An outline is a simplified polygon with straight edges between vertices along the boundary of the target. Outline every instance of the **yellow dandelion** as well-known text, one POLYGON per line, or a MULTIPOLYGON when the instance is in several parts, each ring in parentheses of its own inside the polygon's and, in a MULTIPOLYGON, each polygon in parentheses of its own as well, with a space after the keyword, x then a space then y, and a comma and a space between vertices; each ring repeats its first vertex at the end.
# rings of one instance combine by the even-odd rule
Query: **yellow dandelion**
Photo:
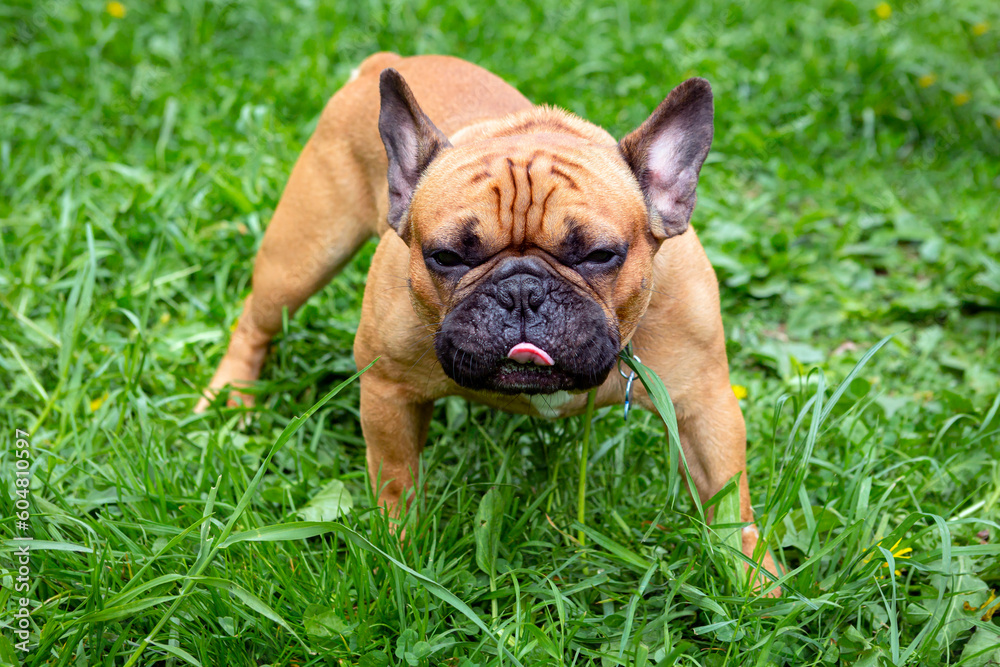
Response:
POLYGON ((126 15, 126 8, 122 3, 115 0, 112 0, 106 4, 105 8, 107 13, 114 18, 121 19, 126 15))
POLYGON ((164 325, 170 322, 171 316, 169 312, 163 312, 159 318, 160 324, 164 325))
POLYGON ((748 394, 748 391, 746 387, 741 385, 732 385, 732 389, 735 396, 740 400, 747 398, 748 394))
POLYGON ((978 22, 972 26, 972 31, 973 35, 977 36, 981 36, 985 34, 989 29, 989 24, 986 22, 978 22))
MULTIPOLYGON (((908 554, 914 550, 909 547, 898 549, 901 543, 898 539, 894 546, 889 550, 895 559, 907 559, 911 558, 908 554)), ((875 550, 873 549, 864 560, 863 562, 867 563, 870 562, 875 555, 875 550)), ((894 572, 896 576, 901 576, 900 570, 896 569, 894 572)), ((882 564, 882 568, 888 568, 888 562, 882 564)))
POLYGON ((937 80, 936 75, 932 73, 928 73, 919 77, 918 84, 923 88, 927 88, 935 84, 937 80))
POLYGON ((966 611, 971 611, 980 610, 984 609, 992 603, 996 598, 995 590, 991 589, 990 594, 986 602, 978 608, 974 607, 967 601, 963 605, 966 611))
POLYGON ((1000 613, 1000 602, 999 602, 987 610, 981 618, 982 621, 986 622, 990 622, 994 616, 1000 613))
POLYGON ((987 601, 977 608, 972 606, 968 601, 963 603, 963 608, 967 611, 981 611, 986 610, 984 614, 982 615, 981 620, 985 622, 990 622, 994 616, 1000 613, 1000 602, 990 607, 997 598, 995 590, 991 589, 987 601))
POLYGON ((968 103, 971 100, 971 96, 968 92, 964 91, 958 93, 953 96, 953 103, 957 106, 962 106, 968 103))
MULTIPOLYGON (((895 559, 907 559, 911 557, 907 554, 911 553, 914 549, 907 547, 898 550, 901 541, 897 541, 893 547, 889 550, 895 559)), ((901 576, 901 571, 897 569, 893 571, 896 576, 901 576)), ((888 568, 888 563, 883 563, 882 568, 888 568)))
POLYGON ((875 11, 876 15, 882 20, 886 20, 890 18, 892 14, 892 9, 890 5, 886 2, 881 2, 876 6, 875 11))
POLYGON ((108 394, 106 393, 101 396, 97 398, 90 401, 89 405, 91 412, 96 412, 104 403, 108 399, 108 394))

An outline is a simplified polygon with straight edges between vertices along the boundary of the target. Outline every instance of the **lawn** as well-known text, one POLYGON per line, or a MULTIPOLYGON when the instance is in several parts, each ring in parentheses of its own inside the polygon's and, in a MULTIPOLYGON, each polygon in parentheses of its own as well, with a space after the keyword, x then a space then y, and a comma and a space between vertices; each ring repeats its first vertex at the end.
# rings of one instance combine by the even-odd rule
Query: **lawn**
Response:
POLYGON ((0 665, 408 665, 988 665, 1000 658, 1000 462, 1000 6, 995 0, 783 3, 543 0, 494 6, 471 0, 294 2, 170 0, 156 4, 17 0, 0 5, 0 503, 0 665), (692 74, 709 78, 716 94, 716 139, 705 167, 693 221, 720 277, 732 378, 747 420, 752 499, 762 529, 786 571, 780 599, 761 598, 743 584, 725 525, 707 528, 682 488, 657 416, 599 409, 588 461, 585 528, 575 514, 583 418, 555 422, 505 415, 455 399, 439 404, 422 462, 427 485, 402 543, 390 533, 367 488, 352 347, 372 244, 335 281, 290 320, 265 369, 259 406, 248 420, 235 408, 193 415, 194 401, 220 359, 250 282, 253 256, 288 175, 326 100, 365 56, 378 50, 455 54, 492 69, 537 102, 562 106, 621 135, 640 123, 671 87, 692 74), (34 535, 27 576, 21 572, 20 536, 34 535), (26 499, 30 529, 18 523, 26 499))

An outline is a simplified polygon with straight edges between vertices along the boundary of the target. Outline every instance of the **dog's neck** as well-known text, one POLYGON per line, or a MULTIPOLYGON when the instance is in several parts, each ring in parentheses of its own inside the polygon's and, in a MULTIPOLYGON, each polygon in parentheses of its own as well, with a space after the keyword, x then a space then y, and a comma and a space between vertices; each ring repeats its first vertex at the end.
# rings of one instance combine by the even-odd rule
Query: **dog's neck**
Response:
POLYGON ((603 129, 586 121, 567 111, 546 105, 542 105, 499 118, 475 122, 454 133, 450 138, 451 143, 456 146, 475 142, 479 140, 540 134, 568 135, 588 142, 600 144, 616 144, 615 139, 603 129))

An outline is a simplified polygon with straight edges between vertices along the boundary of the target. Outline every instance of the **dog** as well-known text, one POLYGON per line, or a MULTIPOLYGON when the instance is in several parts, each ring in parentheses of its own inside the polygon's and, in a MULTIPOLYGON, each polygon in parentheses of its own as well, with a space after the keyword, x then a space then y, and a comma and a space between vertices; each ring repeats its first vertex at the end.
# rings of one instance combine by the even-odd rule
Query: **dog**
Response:
MULTIPOLYGON (((591 389, 598 407, 624 402, 625 382, 613 368, 626 344, 664 381, 676 406, 679 432, 694 489, 703 504, 739 473, 743 552, 773 574, 777 571, 769 553, 755 553, 759 537, 752 515, 745 462, 746 440, 743 416, 730 384, 717 278, 690 222, 699 174, 713 139, 713 99, 709 82, 694 77, 678 85, 639 127, 618 142, 603 129, 558 108, 535 106, 518 91, 488 71, 457 58, 376 53, 363 62, 346 85, 331 98, 295 166, 256 256, 252 287, 226 353, 196 410, 204 411, 221 388, 231 386, 230 403, 252 405, 252 397, 241 391, 257 379, 273 336, 281 330, 284 308, 291 314, 335 276, 370 237, 380 237, 367 280, 353 354, 359 369, 379 359, 360 379, 360 413, 370 477, 381 504, 396 514, 412 486, 436 399, 455 394, 506 411, 553 418, 583 414, 591 389)), ((633 402, 652 411, 652 402, 637 382, 633 402)))

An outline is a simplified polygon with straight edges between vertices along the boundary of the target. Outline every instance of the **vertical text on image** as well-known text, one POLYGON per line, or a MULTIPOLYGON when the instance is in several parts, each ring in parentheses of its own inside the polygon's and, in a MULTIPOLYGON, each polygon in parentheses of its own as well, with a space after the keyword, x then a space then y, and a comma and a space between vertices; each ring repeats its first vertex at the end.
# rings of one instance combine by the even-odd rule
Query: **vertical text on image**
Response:
POLYGON ((23 653, 29 652, 30 622, 29 600, 25 595, 30 589, 30 546, 32 538, 30 523, 30 499, 31 450, 28 432, 15 428, 15 469, 14 488, 15 528, 14 541, 19 542, 14 552, 17 570, 14 591, 23 595, 19 597, 13 624, 15 634, 18 640, 15 647, 23 653))

